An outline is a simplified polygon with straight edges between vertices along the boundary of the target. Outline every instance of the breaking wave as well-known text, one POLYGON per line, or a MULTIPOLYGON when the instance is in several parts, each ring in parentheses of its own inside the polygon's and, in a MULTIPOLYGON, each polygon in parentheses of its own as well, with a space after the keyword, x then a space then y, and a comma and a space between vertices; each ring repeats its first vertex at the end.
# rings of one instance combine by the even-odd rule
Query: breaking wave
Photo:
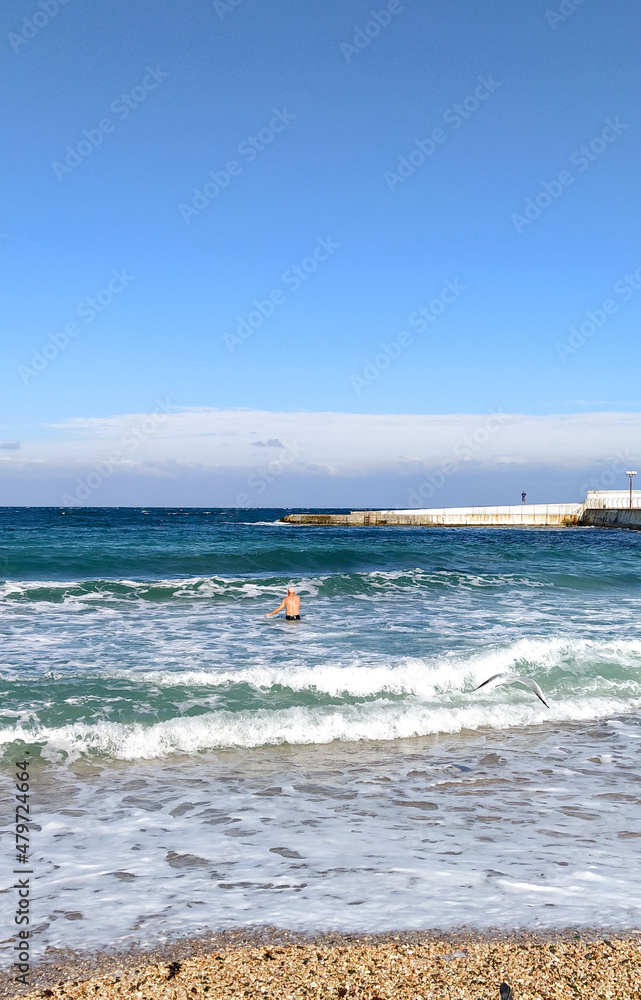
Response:
MULTIPOLYGON (((69 677, 42 678, 42 698, 55 699, 58 686, 58 713, 54 721, 43 708, 5 728, 1 739, 8 753, 21 740, 39 748, 45 757, 101 756, 132 760, 226 748, 368 740, 382 741, 486 728, 502 730, 546 723, 576 722, 637 713, 641 705, 641 641, 600 641, 558 639, 522 640, 472 655, 366 663, 275 666, 268 663, 229 670, 157 670, 133 675, 124 671, 83 679, 74 697, 69 697, 69 677), (537 679, 550 703, 549 711, 523 687, 507 686, 475 692, 473 688, 492 674, 511 670, 537 679), (138 704, 143 722, 130 715, 120 720, 118 704, 138 704), (106 714, 109 689, 113 700, 106 714)), ((36 696, 38 685, 32 685, 32 696, 36 696)))

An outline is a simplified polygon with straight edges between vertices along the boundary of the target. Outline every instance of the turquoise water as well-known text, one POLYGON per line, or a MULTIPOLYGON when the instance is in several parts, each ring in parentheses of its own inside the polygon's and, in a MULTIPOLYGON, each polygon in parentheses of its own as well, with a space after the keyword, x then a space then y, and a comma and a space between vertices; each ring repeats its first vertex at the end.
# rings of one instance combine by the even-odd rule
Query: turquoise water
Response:
POLYGON ((132 940, 142 926, 161 934, 248 923, 351 929, 511 924, 637 924, 639 912, 620 876, 641 833, 638 785, 641 690, 641 534, 589 529, 483 529, 305 528, 278 523, 281 510, 0 509, 0 736, 4 779, 29 746, 41 807, 35 836, 43 913, 39 943, 91 944, 90 917, 106 899, 112 903, 108 937, 114 943, 132 940), (537 680, 551 708, 520 685, 473 690, 498 671, 515 671, 537 680), (302 597, 301 623, 265 618, 291 582, 302 597), (65 918, 69 892, 81 917, 65 918), (125 874, 113 870, 114 837, 125 874))

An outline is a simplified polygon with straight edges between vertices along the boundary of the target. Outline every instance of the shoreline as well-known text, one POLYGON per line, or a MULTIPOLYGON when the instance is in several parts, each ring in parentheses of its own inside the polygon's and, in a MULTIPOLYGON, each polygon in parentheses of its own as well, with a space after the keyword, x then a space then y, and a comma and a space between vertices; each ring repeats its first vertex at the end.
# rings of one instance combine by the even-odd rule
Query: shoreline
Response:
POLYGON ((28 988, 14 982, 13 971, 0 971, 0 997, 40 998, 46 996, 76 999, 90 996, 159 998, 205 997, 226 1000, 237 998, 350 997, 368 1000, 416 1000, 455 996, 461 1000, 495 1000, 503 980, 514 988, 514 1000, 569 998, 630 998, 641 994, 641 930, 608 931, 569 928, 556 932, 521 930, 511 933, 496 931, 407 931, 370 934, 305 934, 274 927, 256 927, 176 940, 147 948, 133 947, 123 952, 82 952, 53 949, 30 971, 28 988))

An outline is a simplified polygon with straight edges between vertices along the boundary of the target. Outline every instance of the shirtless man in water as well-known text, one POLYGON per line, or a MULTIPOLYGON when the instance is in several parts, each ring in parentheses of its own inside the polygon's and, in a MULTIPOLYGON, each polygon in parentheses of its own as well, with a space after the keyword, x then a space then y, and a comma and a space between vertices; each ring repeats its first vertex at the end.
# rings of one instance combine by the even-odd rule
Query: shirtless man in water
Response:
POLYGON ((265 617, 270 617, 279 613, 285 607, 287 621, 295 621, 300 620, 300 597, 296 595, 295 587, 288 587, 286 596, 278 607, 273 611, 265 614, 265 617))

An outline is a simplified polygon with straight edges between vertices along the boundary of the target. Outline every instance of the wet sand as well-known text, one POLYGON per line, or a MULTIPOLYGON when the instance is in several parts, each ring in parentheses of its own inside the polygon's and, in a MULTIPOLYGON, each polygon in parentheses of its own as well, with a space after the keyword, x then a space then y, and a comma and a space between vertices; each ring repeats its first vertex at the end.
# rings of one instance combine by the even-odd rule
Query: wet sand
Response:
POLYGON ((59 953, 32 973, 28 990, 3 975, 1 996, 80 998, 158 998, 164 1000, 203 997, 225 1000, 244 998, 352 997, 361 1000, 430 1000, 441 997, 462 1000, 492 1000, 499 997, 499 985, 506 981, 514 990, 514 1000, 552 1000, 574 998, 585 1000, 632 1000, 641 996, 641 931, 615 935, 569 931, 554 935, 521 934, 513 936, 498 935, 418 933, 352 936, 325 935, 311 939, 276 931, 259 931, 251 937, 245 932, 176 943, 163 951, 89 956, 59 953))

